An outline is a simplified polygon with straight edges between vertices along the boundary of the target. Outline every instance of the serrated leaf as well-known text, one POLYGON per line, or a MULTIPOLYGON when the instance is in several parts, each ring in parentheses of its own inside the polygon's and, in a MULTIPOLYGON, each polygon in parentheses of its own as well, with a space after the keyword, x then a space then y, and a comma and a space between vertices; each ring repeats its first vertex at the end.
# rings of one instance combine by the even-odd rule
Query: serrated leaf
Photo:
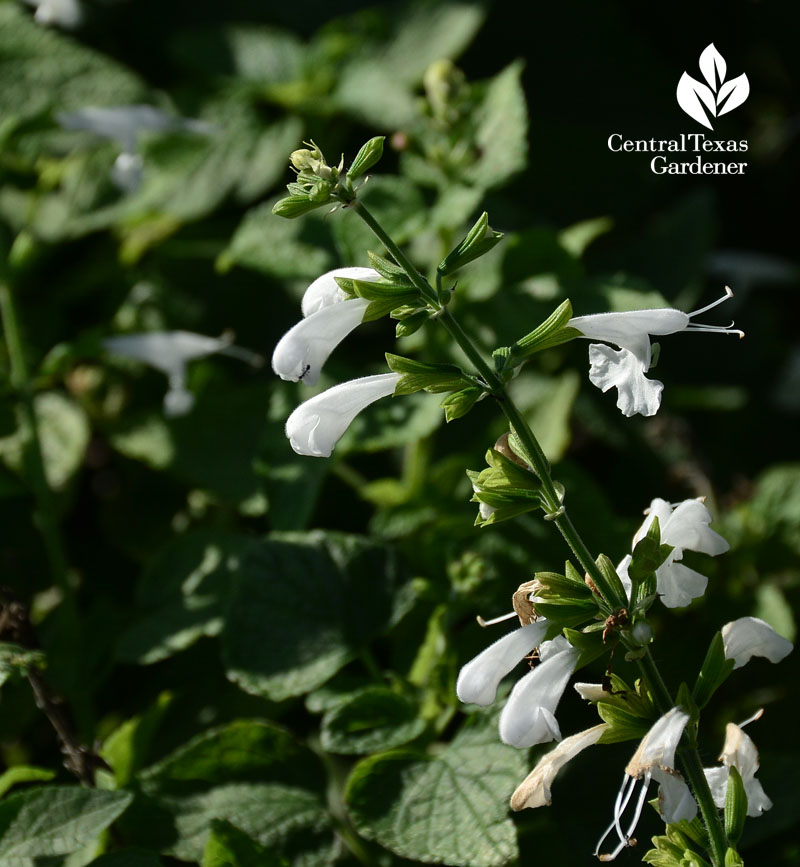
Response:
POLYGON ((418 706, 386 687, 377 686, 365 688, 351 695, 326 712, 321 725, 320 737, 323 748, 330 752, 351 755, 366 754, 394 748, 413 740, 425 730, 425 721, 418 718, 418 706))
POLYGON ((106 828, 120 816, 132 800, 132 793, 103 791, 74 786, 50 786, 28 790, 9 797, 0 803, 0 867, 15 867, 33 857, 67 855, 90 843, 106 828))
POLYGON ((210 834, 203 853, 202 867, 281 867, 285 862, 277 854, 271 853, 228 821, 212 821, 210 834))
POLYGON ((403 581, 395 555, 363 539, 342 534, 317 532, 304 535, 278 534, 258 545, 242 566, 241 578, 232 594, 223 637, 223 652, 229 677, 247 691, 277 701, 313 690, 338 672, 368 640, 378 634, 391 617, 393 594, 403 581), (324 617, 316 611, 320 592, 324 595, 324 617), (375 575, 382 577, 376 585, 375 575))
POLYGON ((406 750, 386 753, 368 758, 357 765, 348 782, 345 796, 349 813, 359 832, 401 856, 430 863, 457 864, 461 867, 501 867, 518 856, 515 828, 507 816, 507 800, 527 769, 524 754, 499 743, 493 720, 475 715, 448 746, 434 756, 406 750))
POLYGON ((108 763, 114 775, 114 780, 118 788, 127 785, 131 780, 135 771, 144 766, 147 760, 148 752, 153 739, 172 700, 172 694, 162 693, 153 705, 143 713, 125 722, 107 737, 100 752, 101 757, 108 763))

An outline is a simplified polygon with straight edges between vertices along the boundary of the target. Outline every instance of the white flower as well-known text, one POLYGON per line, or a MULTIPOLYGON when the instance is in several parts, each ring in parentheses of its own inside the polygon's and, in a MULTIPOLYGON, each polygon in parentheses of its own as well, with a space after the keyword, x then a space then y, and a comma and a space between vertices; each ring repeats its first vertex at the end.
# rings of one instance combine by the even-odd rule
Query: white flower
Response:
POLYGON ((570 645, 566 638, 561 636, 544 643, 540 649, 540 663, 516 683, 500 716, 499 725, 500 738, 503 742, 520 749, 554 740, 561 740, 560 729, 554 713, 568 681, 574 670, 579 654, 578 650, 570 645))
POLYGON ((761 619, 753 617, 744 617, 728 623, 722 629, 725 658, 735 660, 734 669, 742 667, 754 656, 764 657, 777 664, 790 653, 793 648, 792 643, 776 633, 774 629, 761 619))
POLYGON ((56 25, 66 29, 73 29, 79 26, 83 17, 83 11, 79 0, 24 0, 29 5, 36 6, 34 17, 37 22, 46 26, 56 25))
POLYGON ((461 668, 456 685, 456 694, 461 701, 485 706, 490 704, 494 701, 499 683, 517 664, 537 647, 544 637, 549 625, 545 619, 541 619, 536 622, 521 627, 509 633, 493 643, 461 668))
POLYGON ((370 302, 361 298, 348 298, 335 281, 335 276, 374 282, 381 276, 371 268, 352 267, 333 270, 316 279, 305 292, 301 304, 304 318, 283 335, 273 351, 272 368, 282 379, 289 381, 302 381, 312 386, 318 381, 322 366, 338 344, 362 322, 364 314, 370 302))
POLYGON ((328 457, 339 439, 358 413, 376 400, 393 394, 401 375, 393 373, 358 378, 339 384, 309 399, 295 409, 286 422, 286 434, 294 451, 302 455, 328 457))
MULTIPOLYGON (((658 517, 661 542, 673 546, 673 550, 661 566, 656 570, 657 591, 666 607, 682 607, 688 605, 692 599, 704 595, 708 578, 680 563, 685 549, 716 556, 729 550, 729 543, 708 526, 713 519, 701 499, 688 499, 674 506, 662 499, 657 498, 651 501, 645 521, 635 535, 633 541, 634 547, 647 533, 654 519, 658 517)), ((631 557, 626 555, 617 568, 618 573, 629 594, 631 589, 628 573, 631 557)))
POLYGON ((82 130, 116 141, 122 150, 112 168, 112 179, 117 186, 129 192, 135 190, 141 182, 143 166, 141 157, 137 152, 138 135, 142 132, 162 132, 174 130, 185 130, 197 133, 207 134, 213 131, 213 127, 207 123, 193 119, 183 118, 168 114, 150 105, 137 105, 110 107, 89 107, 57 115, 57 120, 62 127, 69 130, 82 130))
POLYGON ((645 736, 625 770, 625 776, 615 802, 613 820, 602 836, 596 847, 595 854, 602 861, 612 861, 627 846, 640 817, 650 782, 654 779, 660 783, 658 805, 661 818, 667 823, 673 823, 684 819, 691 822, 697 812, 697 805, 689 788, 675 767, 675 752, 689 718, 688 714, 676 706, 657 721, 645 736), (626 832, 622 828, 622 818, 640 780, 641 782, 633 817, 626 832), (606 838, 615 829, 619 843, 611 853, 600 855, 599 851, 606 838))
POLYGON ((334 269, 322 275, 312 282, 304 293, 301 303, 302 315, 307 317, 325 307, 342 302, 348 298, 347 294, 340 288, 335 279, 337 277, 370 282, 374 282, 380 279, 380 275, 373 268, 354 266, 334 269))
POLYGON ((724 747, 719 759, 724 765, 719 768, 706 768, 704 772, 717 807, 725 808, 728 779, 731 767, 735 767, 741 776, 747 798, 747 816, 756 817, 773 806, 755 775, 759 767, 759 758, 757 750, 751 738, 743 732, 742 727, 762 717, 763 710, 759 710, 753 717, 738 725, 731 723, 727 724, 724 747))
POLYGON ((733 293, 726 286, 726 295, 709 305, 689 314, 670 308, 588 315, 573 318, 567 323, 587 338, 604 341, 619 347, 619 352, 600 344, 593 344, 589 346, 590 368, 590 381, 604 392, 613 387, 618 389, 617 406, 627 418, 637 413, 651 417, 659 409, 663 382, 648 379, 645 375, 651 364, 650 336, 668 335, 681 331, 693 331, 727 333, 743 336, 743 332, 727 327, 697 325, 691 322, 692 317, 703 313, 731 297, 733 293))
POLYGON ((531 772, 513 793, 510 803, 512 809, 518 811, 527 808, 537 808, 551 803, 551 793, 550 788, 561 767, 586 748, 597 743, 604 732, 608 727, 608 723, 603 723, 566 738, 542 758, 531 772))
POLYGON ((183 415, 191 411, 195 397, 186 389, 186 365, 190 360, 216 353, 222 353, 235 356, 256 364, 260 363, 261 359, 248 351, 232 346, 230 337, 215 338, 183 331, 168 332, 153 332, 115 336, 102 340, 103 345, 109 352, 141 361, 164 372, 168 377, 170 387, 164 398, 165 413, 169 416, 183 415))

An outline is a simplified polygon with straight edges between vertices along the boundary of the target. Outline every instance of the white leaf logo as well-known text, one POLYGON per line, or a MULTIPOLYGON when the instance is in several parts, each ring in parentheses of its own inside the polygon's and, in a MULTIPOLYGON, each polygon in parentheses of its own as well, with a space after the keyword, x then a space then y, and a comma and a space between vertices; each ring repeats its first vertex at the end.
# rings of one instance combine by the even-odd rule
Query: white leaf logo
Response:
POLYGON ((727 65, 725 60, 712 43, 705 48, 699 57, 699 66, 706 84, 692 78, 689 74, 684 72, 679 82, 677 90, 677 100, 681 108, 692 118, 709 129, 714 130, 710 118, 716 118, 733 110, 743 103, 749 95, 749 81, 744 73, 735 78, 726 81, 727 65))

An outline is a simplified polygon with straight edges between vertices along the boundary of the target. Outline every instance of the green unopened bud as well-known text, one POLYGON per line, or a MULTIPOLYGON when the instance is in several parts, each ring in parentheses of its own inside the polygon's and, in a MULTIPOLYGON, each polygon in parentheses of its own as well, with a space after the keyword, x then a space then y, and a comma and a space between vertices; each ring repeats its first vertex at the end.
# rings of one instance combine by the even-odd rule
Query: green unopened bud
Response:
POLYGON ((296 150, 290 155, 290 161, 293 167, 299 172, 305 171, 316 174, 320 165, 325 163, 324 157, 321 151, 313 142, 303 142, 309 147, 296 150))
POLYGON ((322 203, 313 201, 307 196, 293 195, 280 200, 274 205, 272 211, 275 215, 287 218, 294 218, 302 215, 321 206, 322 203))
POLYGON ((580 336, 579 332, 575 328, 567 327, 567 323, 572 316, 571 302, 567 299, 543 322, 528 334, 509 347, 509 366, 516 366, 535 353, 560 344, 580 336))
POLYGON ((386 360, 389 367, 393 372, 403 374, 398 382, 394 394, 399 395, 409 394, 422 390, 432 393, 440 393, 457 389, 466 385, 467 381, 460 369, 456 365, 426 363, 396 355, 386 352, 386 360))
POLYGON ((362 146, 352 163, 348 171, 348 176, 351 180, 355 180, 366 172, 380 160, 383 154, 385 136, 378 136, 371 139, 362 146))
POLYGON ((488 215, 485 211, 478 219, 467 235, 455 249, 444 258, 437 268, 440 275, 445 276, 459 269, 468 263, 490 251, 503 237, 502 233, 494 231, 488 224, 488 215))
POLYGON ((441 404, 445 411, 446 422, 462 417, 468 413, 479 399, 487 393, 484 390, 476 386, 470 386, 453 393, 446 397, 441 404))
POLYGON ((744 784, 740 773, 735 766, 731 764, 729 771, 724 812, 725 830, 728 840, 734 844, 738 842, 742 835, 747 814, 748 800, 744 784))
POLYGON ((320 204, 326 204, 330 199, 333 188, 333 184, 328 180, 319 180, 308 193, 308 198, 313 202, 320 204))

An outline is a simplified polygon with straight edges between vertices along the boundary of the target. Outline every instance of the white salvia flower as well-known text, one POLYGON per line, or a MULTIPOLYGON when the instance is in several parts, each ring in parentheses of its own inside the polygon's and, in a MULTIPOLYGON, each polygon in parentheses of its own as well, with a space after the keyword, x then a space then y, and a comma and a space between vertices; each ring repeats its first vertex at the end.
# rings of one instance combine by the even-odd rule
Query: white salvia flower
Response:
POLYGON ((595 854, 601 861, 612 861, 627 846, 641 815, 650 782, 654 779, 660 783, 658 804, 660 816, 667 824, 683 820, 691 821, 697 813, 697 805, 689 788, 675 767, 675 753, 690 715, 676 706, 657 721, 643 739, 626 768, 623 783, 616 797, 613 820, 602 836, 596 847, 595 854), (641 782, 633 817, 626 832, 622 828, 622 818, 640 780, 641 782), (611 853, 600 854, 600 849, 608 835, 616 829, 618 844, 611 853))
POLYGON ((362 322, 364 314, 370 302, 361 298, 349 298, 337 284, 335 276, 372 282, 381 278, 377 271, 371 268, 351 267, 334 269, 313 281, 304 294, 301 305, 304 318, 289 330, 277 344, 272 357, 272 368, 282 379, 289 381, 302 381, 312 386, 318 381, 322 366, 336 346, 362 322))
POLYGON ((567 683, 575 668, 579 654, 562 635, 550 641, 546 642, 540 648, 540 663, 522 678, 515 685, 501 714, 499 722, 500 737, 503 742, 520 749, 554 740, 561 740, 560 729, 554 713, 567 683))
POLYGON ((186 365, 191 360, 216 353, 228 354, 256 364, 261 362, 260 357, 248 351, 232 346, 230 336, 215 338, 183 331, 153 332, 123 335, 107 338, 102 341, 104 348, 113 354, 135 359, 158 369, 167 375, 170 387, 164 399, 165 413, 169 416, 184 415, 190 411, 194 403, 194 397, 186 387, 186 365))
POLYGON ((347 294, 340 288, 335 279, 337 277, 376 283, 381 277, 373 268, 354 266, 334 269, 322 275, 312 282, 304 293, 301 303, 302 315, 307 317, 324 307, 342 302, 348 298, 347 294))
POLYGON ((746 721, 738 725, 731 723, 727 724, 724 747, 719 759, 723 763, 723 767, 703 769, 717 808, 725 808, 728 779, 731 767, 735 767, 741 776, 747 798, 747 816, 756 817, 773 806, 755 775, 759 767, 759 759, 758 752, 751 738, 742 731, 744 726, 760 718, 763 713, 763 708, 746 721))
POLYGON ((510 803, 511 808, 516 811, 526 808, 537 808, 551 803, 551 793, 550 788, 561 767, 586 748, 597 743, 608 726, 605 722, 589 729, 566 738, 542 758, 537 765, 513 793, 510 803))
POLYGON ((37 7, 33 18, 39 23, 46 26, 57 26, 67 29, 73 29, 79 26, 83 18, 83 10, 79 0, 25 0, 26 4, 37 7))
POLYGON ((393 394, 401 375, 396 373, 391 373, 364 377, 344 382, 314 396, 297 407, 287 419, 285 431, 295 452, 302 455, 324 457, 329 457, 335 445, 358 413, 377 400, 393 394))
POLYGON ((338 344, 362 322, 364 313, 370 302, 361 298, 351 298, 332 305, 322 307, 299 322, 283 335, 273 352, 272 363, 273 370, 283 379, 289 381, 303 381, 310 385, 317 383, 324 363, 338 344))
POLYGON ((725 658, 735 660, 734 669, 742 667, 754 656, 764 657, 774 663, 778 663, 790 653, 793 648, 792 643, 776 633, 774 629, 761 619, 753 617, 744 617, 728 623, 722 629, 725 658))
POLYGON ((638 413, 645 416, 653 416, 659 409, 663 385, 660 381, 648 379, 645 375, 651 364, 650 336, 660 336, 686 331, 729 333, 744 336, 742 332, 729 327, 697 325, 691 322, 692 318, 709 310, 733 296, 732 291, 726 286, 726 295, 707 306, 688 314, 669 308, 588 315, 573 318, 567 323, 588 339, 605 341, 619 347, 619 352, 600 344, 591 344, 589 348, 590 366, 590 381, 604 392, 613 387, 618 389, 617 407, 628 417, 638 413))
MULTIPOLYGON (((634 547, 646 534, 656 516, 659 521, 661 543, 673 546, 673 550, 661 566, 656 570, 657 591, 666 607, 682 607, 688 605, 692 599, 703 595, 709 579, 679 562, 685 549, 715 556, 728 551, 730 546, 724 538, 710 528, 711 514, 700 499, 688 499, 674 506, 661 498, 652 499, 645 521, 635 535, 633 541, 634 547)), ((627 571, 631 559, 628 555, 618 566, 618 573, 629 594, 631 589, 627 571)))
POLYGON ((69 130, 83 130, 114 141, 120 146, 121 151, 112 169, 112 179, 117 186, 129 192, 135 190, 141 182, 143 168, 141 156, 137 152, 138 135, 142 132, 162 132, 176 130, 185 130, 206 135, 214 130, 211 124, 201 121, 173 116, 148 104, 112 107, 87 107, 74 111, 57 114, 57 120, 62 127, 69 130))
POLYGON ((493 643, 461 668, 456 685, 456 692, 460 701, 486 706, 494 701, 499 683, 515 666, 538 646, 544 637, 549 625, 544 618, 514 630, 493 643))

